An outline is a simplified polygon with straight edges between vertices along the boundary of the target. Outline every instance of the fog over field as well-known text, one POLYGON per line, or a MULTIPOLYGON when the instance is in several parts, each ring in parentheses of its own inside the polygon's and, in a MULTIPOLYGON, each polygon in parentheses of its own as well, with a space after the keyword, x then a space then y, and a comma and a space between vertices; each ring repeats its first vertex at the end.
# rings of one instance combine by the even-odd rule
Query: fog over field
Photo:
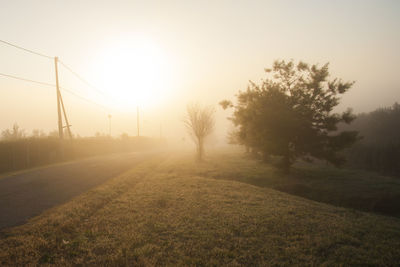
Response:
POLYGON ((400 261, 400 33, 400 0, 354 0, 350 1, 292 0, 101 0, 15 0, 0 2, 0 266, 363 266, 398 266, 400 261))

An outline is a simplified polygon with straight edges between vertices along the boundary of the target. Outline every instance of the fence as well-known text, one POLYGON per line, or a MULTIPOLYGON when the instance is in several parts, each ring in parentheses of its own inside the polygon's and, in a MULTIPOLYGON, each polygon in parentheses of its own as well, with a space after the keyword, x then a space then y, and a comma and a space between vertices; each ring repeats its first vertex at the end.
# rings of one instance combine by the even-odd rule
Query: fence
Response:
POLYGON ((127 137, 119 139, 115 139, 107 137, 95 138, 81 138, 72 140, 61 140, 49 137, 50 138, 29 138, 12 141, 4 141, 0 142, 0 173, 29 168, 69 160, 86 157, 105 154, 138 151, 161 147, 163 143, 159 140, 145 137, 127 137))

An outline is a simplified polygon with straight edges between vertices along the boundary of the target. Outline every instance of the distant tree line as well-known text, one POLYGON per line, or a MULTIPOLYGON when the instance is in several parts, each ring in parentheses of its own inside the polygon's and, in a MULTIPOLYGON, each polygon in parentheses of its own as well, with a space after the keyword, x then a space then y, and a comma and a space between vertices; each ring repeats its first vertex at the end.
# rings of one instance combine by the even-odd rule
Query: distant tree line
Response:
POLYGON ((341 125, 340 128, 346 130, 358 131, 362 139, 349 149, 345 153, 348 161, 347 166, 354 167, 384 173, 384 174, 400 176, 400 105, 396 102, 392 107, 380 108, 372 112, 359 114, 352 124, 348 125, 341 125))
POLYGON ((51 137, 58 138, 59 134, 57 130, 54 130, 47 133, 45 131, 38 129, 34 129, 30 135, 16 123, 9 129, 1 130, 0 141, 11 141, 20 140, 26 138, 47 138, 51 137))
POLYGON ((25 130, 22 129, 15 123, 12 128, 1 131, 0 146, 0 173, 23 169, 75 159, 103 154, 139 151, 154 148, 158 148, 164 144, 161 140, 144 137, 131 137, 126 134, 122 134, 120 138, 113 138, 103 134, 97 133, 95 137, 81 137, 77 136, 72 140, 65 140, 61 141, 58 137, 58 131, 52 131, 47 134, 43 131, 39 130, 34 130, 31 135, 27 135, 25 130))

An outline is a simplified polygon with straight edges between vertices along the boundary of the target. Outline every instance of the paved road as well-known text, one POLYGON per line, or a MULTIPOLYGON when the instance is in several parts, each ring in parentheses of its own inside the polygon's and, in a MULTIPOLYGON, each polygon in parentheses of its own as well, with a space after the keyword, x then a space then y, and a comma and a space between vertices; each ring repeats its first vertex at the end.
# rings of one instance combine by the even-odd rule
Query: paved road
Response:
POLYGON ((113 177, 126 171, 131 168, 136 164, 150 157, 152 153, 127 153, 125 154, 118 154, 96 157, 42 168, 24 172, 0 178, 0 229, 21 224, 30 218, 38 215, 45 210, 52 207, 66 202, 75 196, 81 194, 113 177))

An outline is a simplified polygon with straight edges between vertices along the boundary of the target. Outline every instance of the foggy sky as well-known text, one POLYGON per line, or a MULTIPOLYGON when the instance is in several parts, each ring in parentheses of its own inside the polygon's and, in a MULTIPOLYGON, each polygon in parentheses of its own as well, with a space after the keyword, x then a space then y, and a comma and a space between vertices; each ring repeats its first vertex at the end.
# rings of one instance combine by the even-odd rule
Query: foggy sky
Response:
MULTIPOLYGON (((352 107, 356 113, 373 110, 378 107, 391 105, 396 101, 400 102, 400 80, 398 72, 400 39, 400 1, 204 1, 5 1, 0 1, 0 39, 54 56, 58 56, 94 84, 98 85, 94 65, 101 61, 100 50, 114 42, 123 42, 129 36, 141 35, 153 41, 167 54, 174 72, 169 97, 160 105, 142 109, 142 131, 144 135, 158 136, 162 126, 162 135, 180 138, 184 135, 181 121, 187 103, 198 101, 207 105, 215 105, 218 119, 216 139, 222 140, 229 124, 225 119, 229 114, 218 107, 217 103, 223 99, 233 99, 238 90, 246 88, 249 79, 258 82, 265 76, 263 69, 269 67, 275 59, 291 59, 323 64, 330 61, 331 76, 357 82, 343 98, 340 108, 352 107)), ((54 130, 57 126, 55 92, 54 88, 39 86, 0 77, 0 129, 10 128, 15 121, 29 132, 33 129, 54 130)), ((106 110, 64 93, 66 107, 74 132, 85 136, 108 131, 107 113, 113 114, 113 134, 136 134, 136 106, 129 110, 119 110, 113 106, 106 110)), ((0 44, 0 72, 47 82, 54 83, 54 63, 0 44)), ((61 83, 87 98, 96 99, 89 89, 65 72, 60 74, 61 83)))

